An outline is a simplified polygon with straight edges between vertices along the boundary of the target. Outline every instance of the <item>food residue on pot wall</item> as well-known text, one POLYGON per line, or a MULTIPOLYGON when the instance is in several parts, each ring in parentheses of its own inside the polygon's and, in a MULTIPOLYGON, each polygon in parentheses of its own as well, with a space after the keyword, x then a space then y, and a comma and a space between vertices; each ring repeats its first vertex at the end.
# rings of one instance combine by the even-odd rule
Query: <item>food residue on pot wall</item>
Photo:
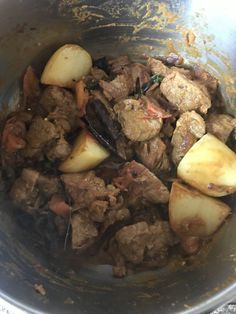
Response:
POLYGON ((69 12, 75 21, 84 28, 84 33, 89 33, 101 29, 105 30, 110 28, 119 29, 117 39, 122 44, 127 44, 128 51, 132 54, 138 55, 138 51, 145 49, 149 53, 157 54, 171 52, 177 52, 185 57, 188 56, 189 63, 200 63, 219 79, 225 92, 224 95, 227 102, 231 105, 229 111, 236 113, 232 105, 236 97, 235 83, 236 79, 231 66, 226 55, 216 49, 214 42, 215 38, 213 35, 208 33, 208 25, 204 10, 197 12, 191 12, 191 15, 182 12, 190 12, 189 8, 182 2, 178 1, 170 5, 160 2, 148 2, 144 3, 140 0, 136 1, 134 6, 131 6, 127 3, 120 5, 120 1, 110 0, 102 3, 97 6, 89 5, 79 5, 78 0, 60 0, 58 7, 60 14, 65 15, 69 12), (123 16, 129 17, 124 20, 123 16), (156 52, 156 47, 160 48, 156 52), (128 48, 132 44, 132 48, 128 48))

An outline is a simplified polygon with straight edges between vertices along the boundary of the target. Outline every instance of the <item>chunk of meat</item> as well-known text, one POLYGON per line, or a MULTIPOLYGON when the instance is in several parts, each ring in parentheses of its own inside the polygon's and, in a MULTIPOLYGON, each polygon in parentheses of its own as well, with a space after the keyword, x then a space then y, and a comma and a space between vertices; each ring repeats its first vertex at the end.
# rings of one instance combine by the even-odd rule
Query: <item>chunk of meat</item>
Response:
POLYGON ((154 75, 156 74, 165 77, 171 74, 172 73, 177 72, 181 74, 190 79, 192 79, 192 75, 191 70, 186 68, 173 66, 171 67, 166 66, 161 60, 155 59, 150 57, 147 61, 147 64, 151 70, 151 71, 154 75))
POLYGON ((122 129, 127 138, 133 141, 143 141, 151 139, 159 133, 163 124, 162 119, 159 114, 161 112, 149 101, 146 100, 149 98, 143 98, 138 100, 132 99, 127 99, 119 103, 114 106, 114 110, 122 127, 122 129))
POLYGON ((19 150, 23 149, 26 145, 25 136, 26 132, 26 128, 25 123, 20 120, 15 116, 13 116, 13 117, 7 120, 4 127, 2 134, 1 141, 1 147, 2 151, 3 151, 10 154, 15 153, 19 150))
POLYGON ((115 238, 118 244, 118 248, 123 256, 125 257, 126 261, 130 262, 133 264, 139 264, 143 261, 144 257, 145 249, 148 241, 149 235, 149 231, 148 224, 145 222, 139 222, 139 223, 132 225, 126 226, 124 227, 116 233, 115 238))
POLYGON ((61 131, 68 132, 72 129, 76 128, 78 125, 79 114, 78 113, 76 101, 74 95, 67 90, 63 88, 55 86, 48 86, 44 91, 41 97, 40 102, 41 105, 49 115, 48 114, 48 119, 51 121, 61 129, 61 131))
POLYGON ((111 72, 114 74, 120 74, 124 69, 124 68, 130 64, 130 60, 129 60, 128 56, 120 56, 114 59, 109 60, 109 63, 111 67, 111 72))
POLYGON ((23 169, 21 176, 17 179, 15 181, 11 189, 9 194, 14 203, 18 206, 23 210, 27 212, 32 214, 34 211, 34 209, 39 207, 41 203, 41 201, 39 197, 38 191, 36 186, 37 186, 38 179, 40 174, 36 171, 31 169, 23 169))
POLYGON ((121 253, 118 247, 118 245, 115 239, 113 239, 110 241, 108 253, 110 254, 113 260, 114 265, 113 266, 113 276, 119 278, 125 277, 127 273, 126 265, 124 256, 121 253))
POLYGON ((172 154, 172 160, 177 166, 181 160, 196 141, 204 135, 206 131, 205 122, 203 118, 199 114, 194 111, 186 112, 181 115, 176 124, 176 127, 172 138, 171 143, 173 147, 172 154))
POLYGON ((193 68, 193 78, 206 87, 210 94, 212 95, 216 92, 218 85, 218 80, 215 78, 208 72, 198 65, 194 65, 193 68))
POLYGON ((83 250, 87 248, 92 245, 95 241, 98 235, 98 231, 94 223, 88 218, 80 214, 76 214, 72 216, 71 224, 72 226, 72 248, 74 249, 78 249, 83 250))
POLYGON ((117 153, 122 159, 126 160, 130 160, 132 159, 134 155, 133 142, 127 139, 125 136, 121 135, 116 141, 116 147, 117 153))
POLYGON ((32 169, 26 168, 22 170, 20 177, 16 179, 10 191, 10 196, 14 203, 18 206, 23 210, 27 212, 32 214, 36 211, 40 209, 40 207, 44 205, 51 197, 54 194, 61 192, 61 186, 57 177, 49 177, 42 175, 38 172, 32 169))
POLYGON ((65 186, 67 192, 73 201, 73 205, 74 209, 79 210, 85 209, 89 211, 91 219, 95 221, 101 222, 104 220, 106 212, 117 204, 117 197, 120 191, 112 185, 105 185, 105 182, 101 178, 97 177, 93 171, 76 174, 66 174, 61 176, 63 182, 65 186))
POLYGON ((161 83, 160 89, 163 94, 170 102, 176 106, 181 113, 192 110, 197 110, 202 113, 206 114, 208 110, 211 106, 211 101, 210 96, 208 92, 204 86, 200 86, 195 82, 190 80, 180 73, 175 71, 165 77, 161 83))
POLYGON ((169 68, 161 61, 150 57, 147 61, 147 65, 149 66, 152 73, 153 74, 155 74, 160 75, 164 77, 173 72, 172 71, 170 68, 169 68))
POLYGON ((38 188, 40 193, 46 200, 50 199, 51 196, 61 191, 61 186, 58 178, 57 177, 41 175, 41 173, 38 178, 37 185, 38 188))
POLYGON ((44 148, 48 144, 53 140, 59 137, 58 133, 54 124, 47 120, 40 117, 41 116, 36 116, 32 121, 32 122, 28 131, 26 134, 25 138, 27 143, 27 145, 23 152, 24 156, 30 158, 37 157, 42 153, 44 148))
POLYGON ((108 74, 107 76, 106 72, 101 69, 97 67, 92 67, 90 71, 91 74, 94 79, 98 81, 106 79, 108 79, 108 74))
POLYGON ((173 246, 178 243, 178 239, 174 236, 173 232, 170 230, 169 223, 165 221, 156 221, 155 223, 149 226, 149 239, 146 245, 147 248, 146 253, 146 259, 149 259, 154 260, 159 263, 160 262, 166 259, 168 252, 168 247, 173 246))
POLYGON ((144 165, 156 175, 160 175, 165 174, 171 170, 171 167, 170 162, 168 156, 166 152, 166 146, 159 136, 157 136, 148 141, 141 142, 137 142, 135 145, 135 149, 136 155, 142 164, 144 165))
POLYGON ((166 146, 159 136, 157 136, 148 141, 140 142, 139 142, 135 144, 135 151, 139 160, 151 171, 155 169, 161 161, 163 157, 163 155, 166 149, 166 146))
POLYGON ((126 74, 123 74, 117 75, 115 79, 109 82, 107 81, 101 80, 99 84, 103 90, 103 92, 107 99, 111 101, 112 99, 116 102, 118 102, 128 97, 128 96, 132 91, 133 82, 132 81, 130 77, 130 76, 125 73, 126 74))
POLYGON ((208 115, 206 122, 206 126, 207 132, 213 134, 223 142, 227 142, 228 139, 233 130, 236 128, 236 119, 229 115, 225 114, 213 114, 215 113, 208 115))
POLYGON ((102 233, 103 232, 110 226, 116 223, 117 222, 127 221, 130 217, 131 216, 130 213, 129 209, 122 207, 118 209, 113 209, 107 213, 107 214, 105 217, 102 229, 102 233))
POLYGON ((127 272, 128 263, 134 265, 138 265, 142 264, 146 266, 156 267, 161 266, 168 261, 167 259, 169 247, 173 246, 178 243, 178 239, 176 239, 169 227, 168 222, 161 221, 157 221, 153 224, 150 225, 143 221, 130 225, 124 227, 117 232, 110 246, 110 252, 114 260, 115 264, 113 271, 114 276, 119 277, 123 277, 127 272))
POLYGON ((69 205, 65 202, 64 198, 59 194, 54 194, 51 198, 49 202, 48 201, 48 206, 51 211, 53 211, 56 215, 67 218, 70 214, 71 209, 69 205))
POLYGON ((149 202, 154 204, 161 203, 167 203, 169 198, 169 191, 161 181, 143 165, 134 161, 125 164, 121 170, 118 177, 113 180, 114 185, 118 187, 122 191, 127 191, 128 204, 133 206, 145 200, 149 202))
POLYGON ((26 107, 30 108, 34 109, 34 106, 37 105, 40 95, 41 91, 40 89, 39 80, 36 75, 32 66, 28 66, 24 75, 23 82, 23 95, 24 99, 23 100, 26 107))
POLYGON ((117 75, 113 81, 109 82, 102 80, 100 81, 100 85, 103 89, 104 94, 108 100, 114 100, 117 102, 127 98, 129 94, 133 94, 136 90, 137 82, 141 86, 146 83, 150 80, 150 72, 148 68, 144 65, 139 63, 131 63, 133 64, 128 64, 117 67, 115 71, 117 75))
POLYGON ((135 92, 137 83, 138 80, 140 87, 141 87, 150 80, 150 73, 149 69, 145 65, 138 63, 133 63, 126 69, 131 72, 131 77, 133 84, 133 92, 135 92))
POLYGON ((62 136, 57 140, 54 142, 50 148, 46 153, 47 158, 52 161, 56 160, 60 160, 62 161, 66 159, 69 155, 71 152, 71 147, 69 143, 65 140, 63 136, 62 136))
POLYGON ((161 61, 166 65, 171 66, 178 66, 183 64, 184 62, 184 61, 183 57, 174 53, 170 53, 169 55, 165 56, 158 56, 157 59, 161 61))
POLYGON ((47 86, 42 94, 40 101, 40 105, 44 108, 47 113, 51 113, 52 112, 57 108, 67 109, 69 112, 73 112, 75 110, 76 106, 76 102, 74 96, 67 90, 63 88, 56 86, 47 86))
POLYGON ((164 152, 160 161, 156 167, 154 168, 153 173, 156 175, 160 175, 160 178, 163 174, 166 177, 171 170, 171 167, 170 158, 169 158, 167 153, 165 152, 164 152))

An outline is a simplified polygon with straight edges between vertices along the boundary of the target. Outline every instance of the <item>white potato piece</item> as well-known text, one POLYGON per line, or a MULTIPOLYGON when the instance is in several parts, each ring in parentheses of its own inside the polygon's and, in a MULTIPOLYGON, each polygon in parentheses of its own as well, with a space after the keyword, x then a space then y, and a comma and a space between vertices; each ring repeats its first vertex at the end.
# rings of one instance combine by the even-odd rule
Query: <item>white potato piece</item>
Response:
POLYGON ((177 171, 177 175, 185 182, 207 195, 219 197, 236 192, 236 154, 222 142, 214 136, 208 133, 201 138, 198 142, 193 145, 180 162, 177 171))
POLYGON ((213 234, 221 225, 225 221, 226 217, 230 214, 230 207, 217 199, 207 196, 201 193, 196 190, 179 183, 180 182, 173 182, 171 190, 169 204, 169 217, 171 228, 182 238, 187 236, 204 238, 213 234))
POLYGON ((74 87, 76 81, 80 80, 84 76, 88 74, 92 66, 92 58, 88 52, 78 45, 72 44, 66 44, 57 50, 51 57, 45 67, 41 77, 41 83, 49 85, 54 85, 62 87, 70 88, 74 87))
POLYGON ((91 169, 95 167, 104 160, 109 157, 110 153, 98 143, 96 139, 86 130, 83 130, 76 140, 73 148, 71 153, 65 161, 60 165, 59 170, 65 173, 73 173, 80 172, 91 169))

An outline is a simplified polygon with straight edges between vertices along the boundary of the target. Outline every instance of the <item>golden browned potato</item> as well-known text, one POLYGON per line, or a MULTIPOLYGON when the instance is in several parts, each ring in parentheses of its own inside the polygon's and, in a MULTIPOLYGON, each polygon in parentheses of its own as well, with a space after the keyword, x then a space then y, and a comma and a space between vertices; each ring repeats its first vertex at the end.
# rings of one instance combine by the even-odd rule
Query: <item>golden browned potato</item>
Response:
POLYGON ((230 210, 229 206, 219 200, 205 195, 192 188, 186 186, 177 182, 173 182, 171 190, 169 204, 169 217, 171 228, 182 238, 187 236, 203 238, 212 235, 220 226, 225 220, 230 213, 230 210))
POLYGON ((83 130, 77 139, 75 143, 71 153, 65 161, 60 165, 59 170, 65 173, 74 173, 92 169, 108 157, 109 157, 110 153, 98 143, 96 139, 87 131, 83 130))
POLYGON ((79 80, 84 76, 88 74, 92 66, 92 58, 88 52, 78 45, 72 44, 66 44, 57 50, 51 57, 45 67, 41 77, 41 83, 49 85, 54 85, 62 87, 70 88, 74 87, 75 83, 79 80))
POLYGON ((236 191, 236 155, 230 148, 214 136, 208 133, 201 138, 198 142, 193 145, 180 162, 177 171, 177 175, 185 182, 207 195, 218 197, 230 194, 236 191))

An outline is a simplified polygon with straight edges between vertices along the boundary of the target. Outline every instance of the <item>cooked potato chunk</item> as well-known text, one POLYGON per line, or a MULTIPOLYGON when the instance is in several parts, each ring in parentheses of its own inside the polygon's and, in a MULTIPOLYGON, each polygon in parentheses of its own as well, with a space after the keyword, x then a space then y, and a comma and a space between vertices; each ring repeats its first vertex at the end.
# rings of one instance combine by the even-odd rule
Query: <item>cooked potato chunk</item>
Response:
POLYGON ((212 235, 220 226, 224 222, 226 218, 230 213, 230 209, 228 205, 218 200, 208 196, 204 195, 197 191, 191 188, 177 182, 173 182, 171 190, 169 204, 169 216, 171 228, 181 237, 191 236, 194 237, 206 237, 212 235))
POLYGON ((88 74, 92 66, 92 59, 88 52, 78 45, 72 44, 67 44, 58 49, 51 57, 45 67, 41 77, 41 83, 49 85, 55 85, 57 86, 71 88, 75 85, 76 81, 80 80, 83 76, 88 74))
POLYGON ((218 197, 232 193, 236 191, 236 154, 222 142, 214 136, 209 133, 205 135, 196 143, 192 147, 183 158, 179 164, 177 171, 177 175, 184 181, 207 195, 218 197))
POLYGON ((67 159, 60 165, 59 170, 66 173, 71 173, 80 172, 91 169, 95 167, 110 155, 108 151, 101 146, 92 136, 88 131, 84 130, 79 136, 76 141, 73 148, 71 153, 67 159))

